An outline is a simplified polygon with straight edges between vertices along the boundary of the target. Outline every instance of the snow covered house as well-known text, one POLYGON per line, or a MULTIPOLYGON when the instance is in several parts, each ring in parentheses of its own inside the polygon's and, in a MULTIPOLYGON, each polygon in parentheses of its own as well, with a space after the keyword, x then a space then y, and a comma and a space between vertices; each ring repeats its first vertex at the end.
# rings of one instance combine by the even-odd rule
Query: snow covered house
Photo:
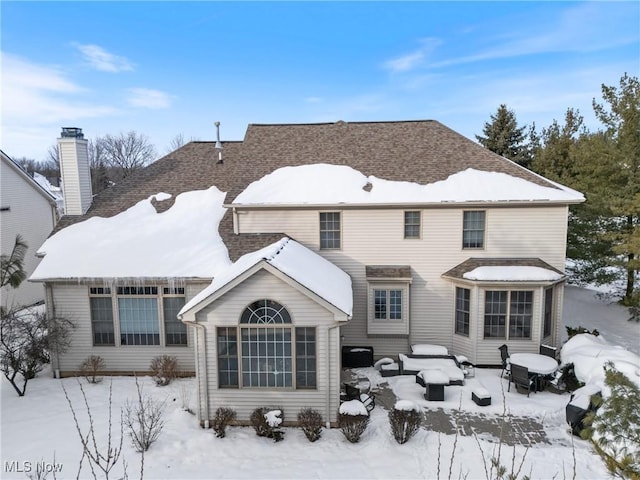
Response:
MULTIPOLYGON (((0 150, 0 207, 1 253, 5 255, 10 255, 15 243, 16 235, 20 235, 28 247, 24 261, 24 266, 27 276, 32 274, 40 260, 36 255, 36 251, 52 232, 57 220, 56 199, 27 172, 7 155, 0 150)), ((41 284, 24 282, 16 290, 5 286, 0 293, 2 306, 8 308, 31 305, 44 300, 44 291, 41 284)))
POLYGON ((280 405, 291 420, 302 406, 313 406, 334 422, 339 399, 341 346, 372 346, 377 357, 407 353, 412 343, 440 344, 478 364, 500 364, 499 346, 506 342, 513 351, 537 352, 540 344, 560 344, 568 205, 584 201, 582 194, 549 181, 484 148, 435 121, 366 122, 284 125, 250 125, 242 142, 191 142, 96 197, 85 215, 63 218, 56 233, 41 248, 44 259, 30 280, 45 283, 49 311, 72 318, 77 324, 71 351, 54 361, 62 375, 75 373, 81 361, 92 353, 102 356, 111 372, 144 372, 155 354, 175 354, 184 370, 197 372, 200 420, 206 424, 217 406, 233 406, 244 421, 257 406, 280 405))

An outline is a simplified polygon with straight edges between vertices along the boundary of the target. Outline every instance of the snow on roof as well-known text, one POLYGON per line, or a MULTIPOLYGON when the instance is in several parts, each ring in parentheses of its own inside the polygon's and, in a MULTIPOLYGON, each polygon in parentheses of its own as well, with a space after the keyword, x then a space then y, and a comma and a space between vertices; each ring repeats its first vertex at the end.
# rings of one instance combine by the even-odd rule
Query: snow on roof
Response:
POLYGON ((532 266, 481 266, 463 274, 463 278, 470 280, 483 281, 555 281, 562 279, 563 275, 554 271, 540 267, 532 266))
POLYGON ((452 175, 445 180, 425 185, 409 182, 384 180, 373 176, 368 177, 351 167, 342 165, 315 164, 280 168, 249 185, 244 191, 237 196, 233 203, 248 205, 281 204, 391 204, 412 203, 528 201, 559 201, 576 202, 583 201, 584 197, 578 192, 561 186, 557 188, 545 187, 533 183, 504 173, 481 171, 470 168, 452 175))
POLYGON ((617 370, 623 373, 633 382, 640 387, 640 356, 627 350, 623 347, 609 343, 601 336, 594 336, 590 334, 578 334, 569 339, 563 346, 561 352, 562 364, 573 363, 576 376, 583 383, 596 385, 602 389, 603 393, 607 390, 604 386, 604 365, 611 361, 617 370))
POLYGON ((353 297, 351 279, 346 273, 332 263, 295 241, 285 237, 284 238, 260 250, 246 254, 227 268, 219 272, 210 285, 199 293, 181 309, 178 315, 181 315, 212 295, 239 276, 264 260, 351 317, 353 297))
POLYGON ((225 194, 214 187, 204 190, 188 192, 178 195, 173 206, 165 212, 157 213, 151 201, 154 197, 160 201, 171 196, 165 193, 154 195, 111 218, 94 217, 63 229, 45 241, 37 253, 45 255, 30 279, 37 281, 53 279, 106 278, 212 278, 219 271, 230 264, 226 248, 218 232, 218 225, 226 210, 223 206, 225 194))

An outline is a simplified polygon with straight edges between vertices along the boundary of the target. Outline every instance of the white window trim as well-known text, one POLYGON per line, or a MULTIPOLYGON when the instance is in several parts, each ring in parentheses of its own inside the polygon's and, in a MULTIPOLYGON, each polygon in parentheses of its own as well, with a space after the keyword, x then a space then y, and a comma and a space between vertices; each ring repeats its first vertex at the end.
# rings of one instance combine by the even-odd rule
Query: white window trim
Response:
MULTIPOLYGON (((405 335, 409 335, 410 315, 410 281, 404 279, 400 281, 391 281, 387 279, 381 281, 369 280, 368 285, 367 308, 367 334, 383 334, 405 335), (402 290, 402 315, 401 319, 375 319, 375 290, 402 290)), ((389 309, 386 314, 389 315, 389 309)))
POLYGON ((318 214, 318 246, 319 250, 326 251, 338 251, 342 250, 343 246, 344 215, 343 215, 342 211, 330 210, 320 211, 318 214), (326 214, 329 213, 335 213, 339 215, 340 226, 339 233, 339 237, 340 247, 322 247, 322 243, 321 234, 322 231, 321 226, 321 214, 326 214))
POLYGON ((536 302, 538 301, 539 289, 535 288, 528 288, 523 286, 516 288, 499 288, 485 287, 480 290, 481 295, 482 313, 481 312, 482 327, 480 333, 483 340, 491 341, 491 340, 514 341, 534 341, 535 336, 534 329, 537 317, 539 321, 543 320, 539 318, 540 314, 536 309, 536 302), (489 291, 500 291, 507 292, 507 307, 505 323, 505 337, 487 337, 484 335, 486 306, 486 293, 489 291), (511 305, 511 292, 532 292, 531 309, 530 337, 510 337, 509 333, 510 327, 511 305))
POLYGON ((461 251, 478 251, 487 250, 488 230, 488 210, 480 208, 476 209, 471 208, 471 209, 462 209, 461 222, 460 241, 461 251), (478 211, 484 212, 484 219, 483 242, 483 247, 464 247, 464 216, 465 212, 476 212, 478 211))
POLYGON ((408 210, 403 210, 402 221, 403 219, 402 226, 402 234, 404 240, 422 240, 423 220, 422 210, 414 210, 410 209, 408 210), (418 217, 419 221, 418 226, 418 237, 406 237, 406 214, 411 212, 418 213, 418 217))
POLYGON ((157 287, 157 294, 142 295, 130 294, 118 294, 118 287, 128 287, 133 285, 110 285, 110 294, 91 294, 91 288, 101 288, 105 285, 88 285, 87 290, 88 298, 95 297, 110 297, 112 301, 112 313, 114 325, 114 345, 93 345, 93 320, 90 319, 91 324, 92 348, 105 348, 109 349, 118 348, 166 348, 171 349, 190 348, 192 340, 187 328, 187 345, 167 345, 166 340, 166 335, 163 302, 163 297, 184 297, 186 302, 188 301, 187 294, 187 286, 175 288, 184 288, 184 294, 170 293, 164 294, 164 288, 172 288, 165 284, 139 285, 135 287, 157 287), (120 320, 118 298, 155 298, 157 303, 160 341, 158 345, 123 345, 121 342, 120 320))

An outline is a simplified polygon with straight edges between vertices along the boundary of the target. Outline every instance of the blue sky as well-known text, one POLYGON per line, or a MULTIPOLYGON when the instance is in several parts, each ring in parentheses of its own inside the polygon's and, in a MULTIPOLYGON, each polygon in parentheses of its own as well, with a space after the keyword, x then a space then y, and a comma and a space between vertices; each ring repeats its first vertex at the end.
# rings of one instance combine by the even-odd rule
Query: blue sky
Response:
POLYGON ((177 134, 200 140, 215 140, 214 121, 221 121, 222 140, 241 140, 248 123, 281 123, 421 119, 435 119, 470 138, 481 133, 483 125, 502 102, 515 112, 520 125, 535 123, 539 129, 562 117, 568 107, 579 108, 591 130, 598 128, 591 106, 592 98, 601 99, 601 84, 617 85, 623 73, 640 76, 640 2, 318 2, 21 2, 1 1, 2 101, 1 149, 11 156, 44 159, 49 146, 54 144, 62 126, 82 127, 87 138, 133 130, 148 136, 160 154, 166 153, 169 143, 177 134))

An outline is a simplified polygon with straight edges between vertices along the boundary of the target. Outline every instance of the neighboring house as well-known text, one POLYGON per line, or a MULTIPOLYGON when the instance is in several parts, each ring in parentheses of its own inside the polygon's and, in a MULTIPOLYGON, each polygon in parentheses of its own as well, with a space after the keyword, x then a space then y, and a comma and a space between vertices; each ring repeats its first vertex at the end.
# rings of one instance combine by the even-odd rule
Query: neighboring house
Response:
MULTIPOLYGON (((40 259, 36 257, 36 252, 52 231, 57 220, 56 201, 54 197, 37 182, 34 178, 2 151, 0 151, 1 160, 0 169, 0 213, 1 251, 2 255, 10 255, 14 246, 17 235, 21 235, 28 247, 24 260, 24 267, 27 277, 31 275, 39 263, 40 259)), ((0 291, 1 303, 3 307, 8 308, 31 305, 44 300, 44 290, 41 285, 24 281, 16 290, 6 286, 0 291)))
POLYGON ((552 182, 493 153, 435 121, 249 125, 243 142, 191 142, 98 196, 84 216, 62 218, 57 233, 42 246, 44 260, 31 279, 46 283, 49 311, 76 319, 71 351, 54 361, 61 374, 74 374, 85 357, 98 353, 112 372, 146 371, 153 355, 175 354, 183 370, 197 372, 200 420, 206 425, 218 406, 232 406, 244 422, 256 406, 281 405, 290 420, 302 406, 315 406, 331 423, 337 419, 341 346, 373 346, 376 357, 407 353, 412 343, 436 343, 481 365, 500 364, 499 346, 505 343, 514 351, 537 352, 541 343, 560 344, 568 205, 584 201, 582 194, 552 182))

